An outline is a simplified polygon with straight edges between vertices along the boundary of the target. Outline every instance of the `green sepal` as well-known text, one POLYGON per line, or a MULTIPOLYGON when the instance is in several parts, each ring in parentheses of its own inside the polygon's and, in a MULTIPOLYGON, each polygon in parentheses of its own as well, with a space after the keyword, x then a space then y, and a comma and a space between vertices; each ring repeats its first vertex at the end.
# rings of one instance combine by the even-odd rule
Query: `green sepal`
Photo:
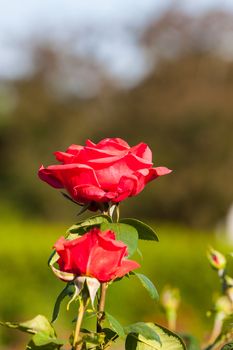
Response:
POLYGON ((137 277, 143 286, 148 292, 152 299, 158 300, 159 299, 159 295, 157 290, 153 283, 148 277, 143 274, 140 273, 130 272, 130 275, 133 275, 137 277))
POLYGON ((130 256, 137 250, 138 240, 138 233, 136 229, 134 227, 127 224, 119 223, 102 223, 100 227, 101 231, 103 231, 110 230, 114 232, 116 236, 116 239, 123 242, 128 248, 128 256, 130 256))
POLYGON ((140 334, 133 333, 129 333, 126 338, 125 347, 126 350, 159 350, 187 350, 183 341, 178 335, 163 327, 156 324, 150 323, 146 324, 157 333, 160 339, 161 345, 158 341, 145 338, 145 337, 140 334))
POLYGON ((90 206, 90 203, 89 203, 85 205, 81 205, 81 208, 76 215, 77 216, 79 216, 88 210, 90 206))
POLYGON ((82 204, 76 201, 66 193, 65 192, 61 192, 62 196, 70 201, 75 204, 79 206, 81 206, 81 208, 76 215, 79 216, 85 212, 90 208, 91 204, 92 203, 89 203, 85 205, 82 204))
POLYGON ((52 320, 51 323, 55 322, 59 314, 60 308, 61 303, 66 296, 72 296, 74 294, 75 288, 73 283, 67 283, 67 285, 65 287, 58 296, 55 303, 53 312, 52 316, 52 320))
POLYGON ((133 324, 132 324, 124 328, 125 333, 128 334, 132 333, 135 334, 139 334, 147 339, 157 341, 162 346, 160 338, 157 332, 151 327, 146 323, 142 322, 138 322, 133 324))
POLYGON ((133 218, 124 218, 119 221, 122 223, 124 223, 134 227, 137 230, 139 239, 143 240, 158 241, 159 241, 158 237, 155 231, 148 225, 143 222, 133 218))
POLYGON ((71 198, 67 193, 63 192, 61 192, 62 196, 66 199, 77 205, 82 205, 80 204, 73 199, 72 200, 72 196, 71 198))
POLYGON ((55 264, 59 258, 59 256, 56 251, 57 250, 53 250, 49 257, 48 261, 48 265, 49 267, 55 264))
POLYGON ((107 321, 108 321, 111 328, 114 332, 116 332, 119 337, 125 337, 125 335, 124 328, 122 326, 113 316, 106 312, 105 314, 107 321))

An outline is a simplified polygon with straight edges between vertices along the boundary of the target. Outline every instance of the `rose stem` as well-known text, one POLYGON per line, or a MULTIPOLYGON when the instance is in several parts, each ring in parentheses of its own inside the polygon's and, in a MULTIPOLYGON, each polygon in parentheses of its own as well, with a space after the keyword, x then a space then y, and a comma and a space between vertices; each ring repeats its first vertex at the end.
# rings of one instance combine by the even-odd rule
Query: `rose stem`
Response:
POLYGON ((87 304, 85 305, 83 301, 81 299, 79 309, 78 316, 76 324, 76 326, 74 334, 73 346, 72 350, 77 350, 81 348, 80 344, 78 344, 78 340, 80 332, 82 322, 85 310, 87 304))
POLYGON ((221 330, 224 317, 225 316, 221 313, 218 313, 216 316, 214 323, 213 329, 209 339, 209 345, 213 343, 216 339, 219 334, 220 334, 221 330))
POLYGON ((97 326, 97 332, 101 332, 102 330, 102 324, 104 320, 104 312, 106 296, 107 286, 108 286, 106 282, 101 284, 100 300, 98 306, 97 326))

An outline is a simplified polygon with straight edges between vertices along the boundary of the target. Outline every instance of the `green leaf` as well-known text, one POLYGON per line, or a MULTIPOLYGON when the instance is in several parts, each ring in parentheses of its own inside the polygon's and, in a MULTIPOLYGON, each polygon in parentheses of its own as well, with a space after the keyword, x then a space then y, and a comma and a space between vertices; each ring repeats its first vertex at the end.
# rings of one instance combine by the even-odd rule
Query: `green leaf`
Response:
POLYGON ((87 204, 82 206, 81 208, 76 215, 77 216, 79 216, 88 210, 90 206, 90 203, 87 204))
POLYGON ((159 241, 158 237, 153 229, 148 225, 136 219, 130 218, 123 218, 125 219, 121 219, 120 222, 127 224, 134 227, 137 231, 138 233, 139 239, 144 240, 159 241))
POLYGON ((4 322, 0 322, 1 325, 11 328, 17 329, 24 332, 34 334, 41 332, 51 337, 55 337, 55 333, 54 329, 50 323, 45 316, 41 315, 37 316, 31 320, 25 322, 19 323, 4 322))
MULTIPOLYGON (((107 222, 105 223, 111 222, 111 218, 107 215, 95 215, 83 221, 81 221, 76 224, 71 226, 67 231, 67 233, 80 233, 80 229, 83 229, 89 227, 101 225, 101 224, 107 222)), ((81 232, 82 234, 82 231, 81 232)))
POLYGON ((118 338, 118 334, 116 332, 109 328, 103 328, 102 331, 104 332, 105 336, 105 343, 107 343, 113 341, 117 338, 118 338))
POLYGON ((233 350, 233 342, 231 342, 226 344, 220 349, 223 350, 233 350))
POLYGON ((143 260, 143 256, 141 251, 138 247, 137 249, 137 253, 139 256, 141 260, 143 260))
POLYGON ((161 341, 161 345, 158 341, 154 340, 147 339, 141 335, 132 333, 128 334, 125 345, 126 349, 127 350, 181 350, 185 350, 186 348, 184 343, 180 337, 176 334, 170 331, 164 327, 151 323, 147 323, 147 325, 157 333, 161 341))
POLYGON ((53 312, 52 319, 51 323, 55 322, 59 314, 60 308, 61 303, 66 296, 70 296, 73 295, 74 291, 74 287, 73 283, 67 283, 67 285, 65 287, 58 296, 56 301, 55 304, 53 312))
POLYGON ((154 329, 150 327, 147 323, 141 322, 137 322, 137 323, 130 325, 124 328, 126 334, 132 333, 141 335, 147 339, 154 340, 160 343, 161 344, 160 338, 158 334, 156 333, 154 329))
POLYGON ((123 327, 121 325, 113 316, 106 312, 105 314, 107 319, 109 323, 111 328, 120 336, 118 337, 124 337, 125 335, 123 327))
POLYGON ((59 350, 64 343, 65 342, 57 339, 58 338, 51 337, 42 332, 39 332, 32 337, 32 339, 27 346, 27 349, 34 350, 40 349, 41 350, 59 350))
POLYGON ((90 319, 94 317, 96 317, 98 312, 96 311, 90 310, 86 310, 85 317, 85 319, 90 319))
POLYGON ((152 299, 158 300, 159 299, 159 295, 156 288, 152 282, 148 277, 143 274, 132 272, 131 273, 131 274, 136 276, 139 279, 143 286, 149 293, 152 299))
MULTIPOLYGON (((138 335, 136 334, 128 334, 126 338, 125 345, 125 349, 128 350, 139 350, 139 349, 138 345, 140 341, 139 342, 138 335)), ((153 349, 148 347, 148 349, 145 348, 145 350, 153 350, 153 349)))
POLYGON ((137 230, 133 227, 127 224, 119 223, 102 223, 100 227, 101 231, 112 230, 116 235, 116 239, 126 244, 128 248, 128 256, 130 256, 137 250, 138 240, 138 235, 137 230))
POLYGON ((180 335, 184 341, 186 346, 188 350, 201 350, 201 348, 199 342, 196 337, 192 336, 194 335, 186 334, 180 334, 180 335))

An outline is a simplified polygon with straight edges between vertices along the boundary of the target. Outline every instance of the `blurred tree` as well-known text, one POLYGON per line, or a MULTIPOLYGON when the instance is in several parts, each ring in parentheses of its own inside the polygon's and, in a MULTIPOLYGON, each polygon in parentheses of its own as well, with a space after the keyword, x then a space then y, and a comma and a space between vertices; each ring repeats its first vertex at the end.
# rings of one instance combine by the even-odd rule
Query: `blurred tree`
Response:
POLYGON ((21 80, 9 82, 5 85, 12 94, 13 108, 0 108, 0 154, 2 166, 0 171, 2 200, 8 199, 23 211, 37 216, 44 215, 48 218, 62 220, 76 212, 76 207, 63 204, 58 193, 38 180, 36 174, 40 164, 48 165, 54 162, 52 152, 56 150, 63 150, 72 143, 82 144, 87 137, 97 141, 105 137, 122 137, 132 144, 143 141, 149 144, 153 151, 155 165, 164 165, 174 169, 174 173, 149 185, 141 195, 141 200, 134 198, 129 200, 129 209, 125 209, 124 215, 139 214, 148 218, 172 220, 195 226, 211 226, 216 224, 226 213, 233 199, 232 177, 233 165, 233 117, 233 63, 212 49, 217 42, 208 39, 216 26, 223 29, 226 18, 223 14, 213 14, 197 20, 177 13, 169 13, 155 23, 150 23, 143 34, 139 38, 140 43, 151 63, 151 73, 133 89, 121 89, 92 58, 88 61, 48 47, 34 47, 36 73, 21 80))

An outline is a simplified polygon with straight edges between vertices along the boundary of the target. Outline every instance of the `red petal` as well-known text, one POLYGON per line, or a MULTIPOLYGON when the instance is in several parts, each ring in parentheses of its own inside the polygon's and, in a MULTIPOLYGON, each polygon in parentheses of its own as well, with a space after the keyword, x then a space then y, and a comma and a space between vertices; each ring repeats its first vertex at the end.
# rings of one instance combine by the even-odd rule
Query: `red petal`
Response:
POLYGON ((121 263, 122 259, 126 255, 127 251, 127 246, 123 242, 119 242, 114 240, 110 238, 111 232, 107 234, 102 235, 100 231, 99 232, 95 231, 98 237, 98 244, 92 249, 87 268, 87 274, 92 276, 103 282, 111 280, 113 274, 121 263))
POLYGON ((159 167, 155 168, 152 168, 156 171, 157 175, 158 176, 162 176, 168 174, 172 172, 172 170, 166 167, 159 167))
POLYGON ((87 147, 96 147, 96 144, 90 140, 88 139, 87 139, 85 144, 86 144, 87 147))
POLYGON ((131 148, 131 152, 137 156, 144 159, 145 160, 151 163, 152 161, 152 153, 150 149, 147 144, 143 143, 141 143, 131 148))
POLYGON ((127 157, 127 163, 130 168, 135 171, 139 169, 146 168, 150 168, 153 164, 152 162, 145 159, 141 158, 136 155, 131 153, 127 157))
POLYGON ((130 147, 127 142, 119 138, 107 138, 102 140, 95 146, 100 149, 115 150, 125 150, 130 149, 130 147))
POLYGON ((144 178, 145 184, 152 180, 158 178, 156 177, 162 176, 168 174, 172 172, 173 171, 165 167, 155 167, 157 168, 146 169, 142 169, 137 172, 138 173, 144 176, 144 178))
POLYGON ((113 165, 115 163, 120 160, 124 158, 125 154, 125 151, 122 155, 122 151, 120 155, 112 156, 103 158, 101 157, 102 158, 93 159, 89 160, 89 163, 92 165, 90 166, 95 166, 95 169, 101 168, 113 165), (96 165, 101 165, 98 167, 96 167, 96 165))
POLYGON ((81 164, 65 164, 63 165, 56 165, 50 166, 45 169, 39 174, 40 178, 48 183, 54 187, 59 188, 66 188, 72 197, 72 198, 76 199, 75 190, 76 185, 90 185, 98 187, 99 184, 93 169, 87 165, 81 164))
POLYGON ((103 237, 110 239, 115 240, 115 233, 113 231, 109 230, 102 232, 100 232, 100 236, 103 237))
POLYGON ((54 152, 54 154, 57 160, 63 163, 63 164, 67 163, 71 163, 74 158, 74 155, 70 154, 71 153, 62 152, 56 151, 58 152, 54 152))
POLYGON ((98 240, 95 229, 81 237, 70 241, 65 241, 61 237, 54 246, 56 250, 60 257, 58 261, 61 270, 79 275, 81 274, 86 275, 87 268, 93 247, 95 246, 98 240))
POLYGON ((104 232, 99 232, 98 235, 99 245, 100 245, 106 249, 108 250, 115 251, 122 250, 122 258, 128 254, 127 251, 127 246, 121 241, 119 241, 115 240, 115 235, 113 231, 109 230, 104 232))
POLYGON ((98 187, 93 185, 88 185, 83 184, 85 185, 79 185, 74 187, 74 197, 77 201, 81 203, 91 201, 103 202, 111 200, 111 198, 115 196, 115 194, 114 193, 111 197, 111 193, 106 193, 105 191, 98 187))
POLYGON ((115 278, 119 278, 122 277, 131 271, 140 267, 140 265, 136 262, 132 260, 123 260, 121 264, 121 267, 120 265, 115 273, 115 278))
POLYGON ((107 158, 107 162, 115 161, 114 160, 116 156, 116 160, 126 154, 126 152, 125 150, 121 151, 116 151, 105 149, 100 149, 88 147, 85 147, 86 157, 87 160, 93 162, 95 161, 99 163, 102 161, 106 162, 106 158, 107 158))
POLYGON ((155 179, 160 176, 168 174, 172 171, 171 170, 165 167, 156 167, 158 168, 142 169, 141 169, 135 172, 134 175, 138 178, 137 187, 135 187, 135 190, 132 195, 136 195, 142 191, 147 183, 155 179))
POLYGON ((39 168, 38 175, 41 180, 46 182, 53 187, 58 189, 63 188, 64 188, 64 186, 62 182, 57 175, 58 174, 55 174, 49 170, 43 167, 43 165, 39 168))
POLYGON ((68 153, 76 156, 77 155, 78 155, 80 151, 84 148, 83 146, 79 145, 71 144, 73 145, 70 145, 66 151, 66 153, 68 153))
POLYGON ((138 180, 136 176, 132 175, 130 176, 122 176, 117 187, 116 191, 118 194, 118 196, 112 200, 115 202, 119 202, 132 195, 135 191, 138 185, 138 180))

